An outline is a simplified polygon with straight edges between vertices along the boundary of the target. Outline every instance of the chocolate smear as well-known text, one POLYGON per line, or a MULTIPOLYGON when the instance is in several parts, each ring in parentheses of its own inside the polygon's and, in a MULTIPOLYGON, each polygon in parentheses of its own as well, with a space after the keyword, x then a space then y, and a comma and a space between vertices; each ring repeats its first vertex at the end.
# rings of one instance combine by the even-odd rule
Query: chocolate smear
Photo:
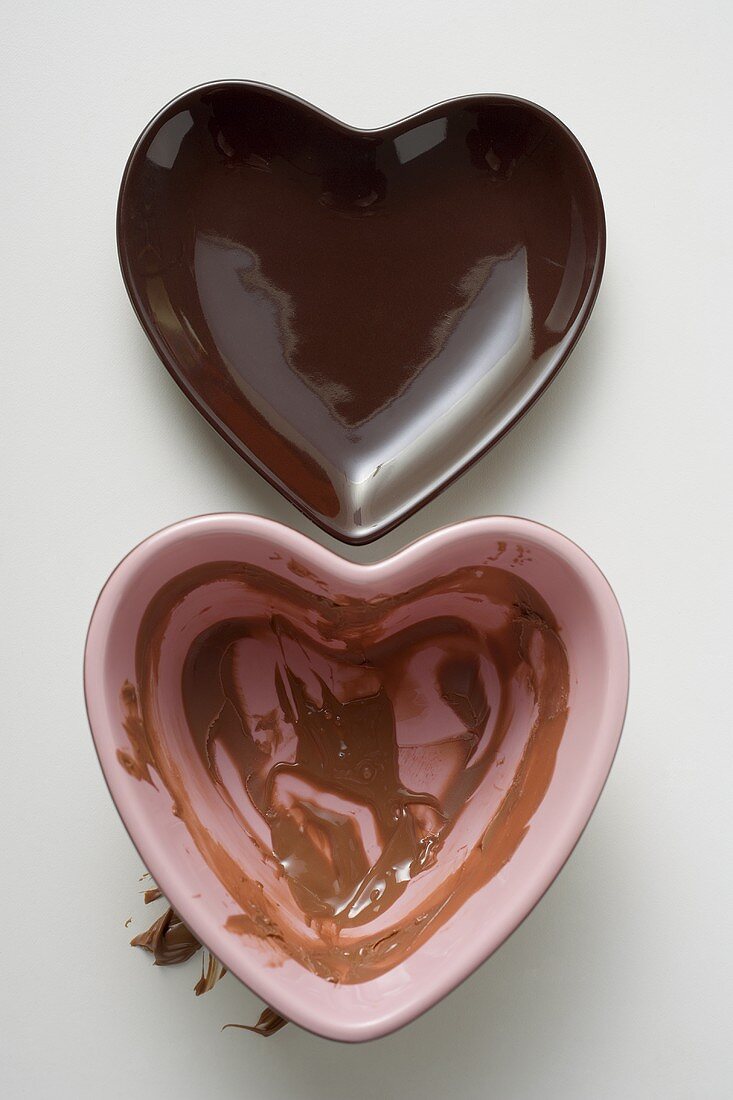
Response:
POLYGON ((208 958, 207 962, 202 961, 202 970, 201 977, 194 987, 195 995, 199 996, 211 990, 214 986, 226 973, 226 968, 212 955, 207 952, 208 958))
POLYGON ((235 1028, 248 1031, 267 1038, 272 1036, 286 1026, 288 1021, 272 1009, 268 1007, 262 1013, 255 1025, 247 1025, 232 1023, 224 1025, 222 1029, 235 1028))
POLYGON ((131 940, 131 946, 140 947, 154 955, 154 965, 161 966, 174 965, 187 961, 201 948, 201 944, 169 906, 166 910, 148 929, 131 940))
POLYGON ((465 566, 401 592, 365 598, 336 594, 311 580, 309 587, 255 564, 225 561, 201 564, 170 580, 151 600, 137 632, 135 685, 122 684, 121 711, 129 738, 127 771, 134 779, 162 785, 195 846, 238 908, 226 917, 226 930, 262 944, 274 966, 289 958, 329 982, 367 982, 401 964, 500 872, 518 849, 551 782, 568 715, 570 678, 567 654, 552 609, 521 576, 496 566, 465 566), (182 647, 173 681, 160 673, 171 638, 182 647), (215 617, 213 591, 227 589, 227 617, 215 617), (222 819, 240 826, 234 843, 218 830, 222 819), (471 839, 458 848, 462 831, 471 839))

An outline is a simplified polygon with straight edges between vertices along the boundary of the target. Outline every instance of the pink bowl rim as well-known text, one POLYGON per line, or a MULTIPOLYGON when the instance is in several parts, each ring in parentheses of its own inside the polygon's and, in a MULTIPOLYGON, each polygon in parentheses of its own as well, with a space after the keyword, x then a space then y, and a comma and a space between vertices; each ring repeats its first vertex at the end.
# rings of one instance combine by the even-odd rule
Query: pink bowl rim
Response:
POLYGON ((536 521, 508 515, 480 517, 446 525, 417 539, 391 555, 371 563, 353 562, 284 524, 253 514, 231 512, 204 514, 175 522, 146 537, 124 556, 104 584, 94 606, 86 638, 83 671, 86 710, 95 750, 111 797, 134 847, 166 898, 178 891, 167 889, 167 869, 146 854, 147 842, 133 836, 121 808, 127 800, 115 777, 108 775, 102 763, 100 747, 108 735, 104 710, 103 671, 105 646, 111 622, 139 569, 183 540, 200 534, 267 537, 281 548, 300 554, 335 581, 350 584, 373 583, 381 577, 394 576, 443 547, 473 534, 504 535, 511 529, 512 537, 530 539, 564 561, 587 587, 601 619, 611 655, 609 673, 613 704, 593 735, 599 752, 596 769, 573 813, 566 819, 562 842, 554 845, 552 860, 518 892, 502 921, 487 926, 486 935, 473 937, 457 964, 443 967, 440 980, 386 1012, 373 1011, 371 1019, 349 1020, 335 997, 329 1014, 311 1007, 305 997, 278 980, 275 971, 234 958, 222 926, 205 920, 187 921, 198 938, 248 988, 286 1018, 318 1036, 345 1042, 360 1042, 382 1037, 408 1024, 452 992, 507 940, 530 914, 560 873, 587 827, 609 775, 618 748, 627 711, 630 673, 628 639, 621 608, 606 576, 586 552, 564 534, 536 521), (247 979, 239 976, 246 969, 247 979))

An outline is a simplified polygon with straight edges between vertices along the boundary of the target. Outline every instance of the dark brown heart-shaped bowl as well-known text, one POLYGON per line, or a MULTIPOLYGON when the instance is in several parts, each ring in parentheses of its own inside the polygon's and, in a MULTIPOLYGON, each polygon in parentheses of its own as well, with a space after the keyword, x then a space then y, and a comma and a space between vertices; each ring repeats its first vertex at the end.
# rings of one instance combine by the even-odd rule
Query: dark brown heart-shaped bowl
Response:
POLYGON ((282 91, 243 81, 196 87, 171 103, 150 123, 134 147, 123 178, 118 209, 118 244, 124 279, 138 317, 163 362, 189 398, 234 448, 322 528, 346 542, 369 542, 404 519, 495 443, 539 396, 569 355, 592 309, 602 274, 606 238, 602 202, 592 166, 576 139, 559 120, 535 104, 497 94, 450 101, 380 130, 351 128, 282 91))

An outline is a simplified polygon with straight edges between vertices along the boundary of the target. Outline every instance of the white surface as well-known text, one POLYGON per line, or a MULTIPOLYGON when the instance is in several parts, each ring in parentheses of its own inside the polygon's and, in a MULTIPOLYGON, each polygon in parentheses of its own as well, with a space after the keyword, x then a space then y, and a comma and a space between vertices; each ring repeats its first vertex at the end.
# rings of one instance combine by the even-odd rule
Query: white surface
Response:
POLYGON ((3 863, 0 1092, 9 1097, 341 1098, 728 1097, 731 1093, 731 785, 730 406, 730 290, 724 286, 731 163, 730 114, 722 110, 731 34, 726 0, 596 3, 403 0, 398 4, 193 2, 57 3, 15 4, 4 20, 1 196, 3 631, 1 851, 3 863), (116 190, 127 153, 145 122, 172 96, 195 83, 223 77, 248 77, 278 84, 357 125, 379 125, 451 95, 500 90, 537 100, 559 115, 583 141, 600 178, 608 217, 609 257, 598 305, 579 347, 545 397, 499 447, 433 503, 374 547, 343 552, 365 561, 447 522, 482 513, 515 512, 548 523, 578 541, 606 571, 625 611, 632 652, 632 700, 619 756, 597 812, 561 879, 513 938, 461 989, 407 1030, 374 1044, 348 1049, 290 1029, 268 1042, 219 1025, 254 1019, 260 1006, 230 977, 205 998, 194 999, 195 966, 158 972, 127 946, 126 916, 144 927, 137 880, 142 868, 109 800, 88 735, 81 690, 81 646, 96 593, 118 559, 145 534, 183 516, 214 510, 250 510, 283 520, 334 546, 239 460, 189 405, 157 361, 129 308, 117 268, 114 240, 116 190))

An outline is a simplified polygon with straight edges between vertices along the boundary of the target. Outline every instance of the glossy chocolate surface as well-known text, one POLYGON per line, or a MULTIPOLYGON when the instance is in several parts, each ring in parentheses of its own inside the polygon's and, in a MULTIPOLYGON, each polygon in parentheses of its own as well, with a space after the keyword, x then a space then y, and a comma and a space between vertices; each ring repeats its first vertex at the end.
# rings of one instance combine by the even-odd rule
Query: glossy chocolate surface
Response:
POLYGON ((139 139, 125 171, 118 210, 118 241, 123 275, 137 314, 162 360, 184 391, 231 445, 320 526, 345 541, 368 542, 405 518, 497 440, 541 393, 568 355, 592 308, 602 272, 605 243, 602 203, 592 168, 577 141, 557 119, 533 104, 499 95, 450 101, 380 131, 353 130, 281 91, 245 82, 200 86, 163 109, 139 139))

